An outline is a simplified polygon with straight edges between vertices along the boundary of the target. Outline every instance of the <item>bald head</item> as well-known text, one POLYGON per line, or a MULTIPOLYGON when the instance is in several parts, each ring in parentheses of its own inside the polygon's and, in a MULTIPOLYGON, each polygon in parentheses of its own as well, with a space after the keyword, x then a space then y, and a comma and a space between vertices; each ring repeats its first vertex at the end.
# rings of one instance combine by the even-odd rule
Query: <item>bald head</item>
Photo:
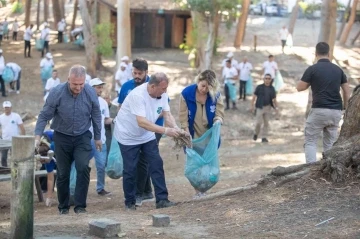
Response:
POLYGON ((149 82, 150 85, 153 85, 158 86, 161 82, 165 81, 167 84, 169 81, 169 80, 165 73, 159 72, 157 73, 156 73, 152 75, 151 76, 149 82))

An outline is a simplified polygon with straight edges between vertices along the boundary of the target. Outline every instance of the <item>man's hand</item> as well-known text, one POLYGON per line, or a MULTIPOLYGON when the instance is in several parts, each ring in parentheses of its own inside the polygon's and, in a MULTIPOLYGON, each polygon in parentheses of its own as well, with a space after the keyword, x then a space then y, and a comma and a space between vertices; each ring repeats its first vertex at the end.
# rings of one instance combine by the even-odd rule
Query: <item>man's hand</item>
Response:
POLYGON ((102 141, 100 140, 95 140, 96 151, 97 149, 100 153, 102 150, 102 141))
POLYGON ((40 144, 40 140, 42 138, 38 135, 36 135, 35 138, 35 150, 38 150, 40 144))
POLYGON ((218 120, 215 120, 214 124, 222 124, 222 121, 217 119, 218 120))
POLYGON ((166 126, 164 134, 167 136, 172 137, 177 137, 181 134, 181 130, 179 129, 171 128, 167 128, 166 126))

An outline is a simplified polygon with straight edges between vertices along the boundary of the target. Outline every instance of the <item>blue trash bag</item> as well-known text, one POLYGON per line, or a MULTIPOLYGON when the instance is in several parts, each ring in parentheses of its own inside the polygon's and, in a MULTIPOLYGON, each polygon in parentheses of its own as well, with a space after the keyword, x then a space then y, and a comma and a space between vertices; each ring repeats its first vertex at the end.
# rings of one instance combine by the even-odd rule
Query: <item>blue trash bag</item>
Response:
POLYGON ((80 34, 75 41, 74 44, 80 46, 84 46, 84 41, 82 35, 80 34))
POLYGON ((253 80, 251 75, 250 75, 248 80, 246 84, 246 95, 252 95, 253 93, 253 80))
POLYGON ((42 51, 44 47, 44 42, 46 42, 42 39, 37 39, 35 45, 35 46, 38 51, 42 51))
POLYGON ((118 142, 113 135, 112 139, 106 167, 105 169, 107 176, 111 178, 112 179, 119 179, 123 174, 123 160, 118 142))
POLYGON ((77 173, 75 165, 75 161, 74 160, 71 166, 70 178, 70 182, 69 187, 70 195, 74 195, 75 194, 75 190, 76 184, 77 173))
POLYGON ((276 71, 276 74, 274 82, 274 87, 276 92, 279 92, 282 87, 283 87, 284 83, 281 73, 278 71, 276 71))
POLYGON ((186 154, 185 175, 193 187, 197 190, 201 192, 205 192, 211 188, 219 181, 220 169, 219 165, 218 148, 220 137, 220 130, 221 126, 220 123, 216 123, 199 138, 192 141, 193 148, 186 148, 186 154))
POLYGON ((6 66, 3 72, 2 77, 5 83, 8 83, 14 80, 14 73, 11 67, 6 66))
POLYGON ((41 79, 48 79, 52 77, 52 73, 53 69, 50 65, 50 67, 42 67, 41 70, 41 79))
POLYGON ((64 43, 68 43, 69 41, 69 39, 67 35, 64 35, 63 38, 64 43))
POLYGON ((234 85, 231 83, 227 82, 226 85, 228 86, 230 99, 233 101, 236 101, 236 90, 237 90, 235 86, 236 85, 234 85))

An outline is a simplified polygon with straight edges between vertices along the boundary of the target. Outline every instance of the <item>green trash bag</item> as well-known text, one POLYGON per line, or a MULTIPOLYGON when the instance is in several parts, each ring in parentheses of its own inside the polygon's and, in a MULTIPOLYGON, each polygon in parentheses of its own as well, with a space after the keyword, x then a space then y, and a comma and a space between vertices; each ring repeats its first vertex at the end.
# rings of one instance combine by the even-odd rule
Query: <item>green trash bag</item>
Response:
POLYGON ((199 138, 192 141, 193 147, 191 148, 186 148, 186 154, 185 175, 193 187, 197 190, 204 193, 215 185, 219 181, 220 169, 219 164, 218 149, 220 138, 220 130, 221 126, 220 123, 216 123, 207 131, 199 138))

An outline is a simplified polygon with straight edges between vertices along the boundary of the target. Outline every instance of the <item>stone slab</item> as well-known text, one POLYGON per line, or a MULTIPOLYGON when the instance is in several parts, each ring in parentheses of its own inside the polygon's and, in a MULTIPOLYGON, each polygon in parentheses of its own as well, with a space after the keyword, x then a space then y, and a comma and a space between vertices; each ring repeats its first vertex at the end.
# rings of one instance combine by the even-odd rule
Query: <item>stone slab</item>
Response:
POLYGON ((96 219, 89 222, 89 234, 95 236, 103 238, 108 238, 117 236, 121 231, 120 223, 110 219, 102 218, 100 219, 96 219))
POLYGON ((166 227, 170 225, 170 217, 168 215, 162 214, 156 214, 152 215, 153 222, 153 226, 156 227, 166 227))

